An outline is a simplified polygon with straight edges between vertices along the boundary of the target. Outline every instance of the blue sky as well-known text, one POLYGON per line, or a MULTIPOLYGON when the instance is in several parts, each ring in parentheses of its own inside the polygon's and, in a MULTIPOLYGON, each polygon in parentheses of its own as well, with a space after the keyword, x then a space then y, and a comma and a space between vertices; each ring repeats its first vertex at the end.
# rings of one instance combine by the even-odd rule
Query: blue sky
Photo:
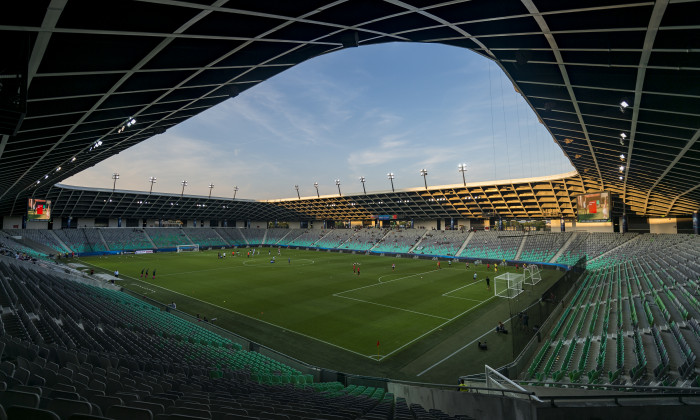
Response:
POLYGON ((428 170, 428 185, 460 184, 462 180, 456 165, 467 162, 467 182, 551 175, 573 170, 568 160, 497 65, 468 50, 435 44, 393 43, 347 49, 315 58, 290 69, 197 116, 64 181, 71 185, 108 188, 112 186, 111 173, 120 172, 117 189, 148 190, 150 175, 158 178, 154 191, 180 193, 182 179, 189 180, 185 194, 207 195, 209 183, 215 184, 212 196, 231 197, 234 185, 239 187, 237 198, 272 199, 296 197, 295 184, 299 184, 301 196, 315 196, 314 182, 318 182, 320 194, 338 194, 334 179, 340 179, 343 195, 363 192, 359 176, 365 176, 367 191, 391 190, 387 172, 393 172, 395 189, 423 186, 422 167, 428 170))

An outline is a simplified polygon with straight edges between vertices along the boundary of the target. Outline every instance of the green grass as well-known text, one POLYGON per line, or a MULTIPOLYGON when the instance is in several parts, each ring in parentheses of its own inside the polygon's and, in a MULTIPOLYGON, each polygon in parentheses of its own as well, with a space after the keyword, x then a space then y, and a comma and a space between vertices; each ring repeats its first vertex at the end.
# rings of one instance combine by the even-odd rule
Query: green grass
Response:
MULTIPOLYGON (((244 249, 233 258, 218 259, 216 250, 193 253, 165 253, 81 258, 81 262, 101 268, 108 272, 118 269, 124 287, 161 302, 176 301, 179 309, 189 313, 218 318, 217 322, 220 326, 311 363, 360 372, 380 374, 375 365, 378 360, 387 365, 387 375, 412 377, 434 361, 429 360, 400 372, 401 367, 432 352, 438 359, 454 349, 440 347, 440 343, 490 330, 503 315, 493 315, 493 309, 507 301, 493 296, 493 269, 487 273, 485 265, 466 269, 464 263, 441 263, 442 269, 438 270, 435 261, 283 249, 274 264, 270 263, 269 248, 261 248, 261 254, 247 259, 244 249), (138 280, 142 268, 157 269, 156 279, 138 280), (490 311, 487 322, 478 321, 478 330, 470 324, 490 311), (353 274, 352 262, 360 263, 361 275, 353 274), (488 274, 491 279, 491 290, 486 289, 485 278, 488 274), (392 272, 391 264, 396 263, 396 270, 392 272), (371 363, 363 367, 362 360, 371 363), (477 281, 472 280, 476 271, 477 281)), ((516 269, 499 267, 499 274, 516 269)), ((463 346, 456 342, 449 346, 463 346)))
MULTIPOLYGON (((429 331, 449 322, 493 298, 493 292, 485 289, 486 266, 466 270, 464 264, 455 264, 451 267, 443 261, 444 268, 437 270, 435 261, 391 258, 284 249, 273 265, 265 248, 261 254, 248 258, 242 253, 235 257, 217 258, 217 250, 194 253, 169 253, 83 258, 84 261, 108 270, 119 269, 121 276, 140 278, 141 268, 157 269, 156 280, 149 278, 147 282, 203 301, 319 340, 367 357, 377 357, 376 341, 380 341, 379 355, 385 356, 414 341, 429 331), (360 264, 361 272, 359 276, 352 272, 352 261, 360 264), (396 263, 397 269, 392 272, 391 263, 396 263), (473 282, 474 271, 479 278, 473 282)), ((127 278, 125 286, 131 285, 127 278)))

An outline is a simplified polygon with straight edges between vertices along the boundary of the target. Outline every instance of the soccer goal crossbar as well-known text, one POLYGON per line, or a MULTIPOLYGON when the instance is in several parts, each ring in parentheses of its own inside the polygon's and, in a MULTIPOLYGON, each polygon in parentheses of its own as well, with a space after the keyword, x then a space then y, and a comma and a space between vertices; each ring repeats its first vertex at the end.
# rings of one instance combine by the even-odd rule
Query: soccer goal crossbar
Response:
POLYGON ((176 248, 178 253, 183 252, 198 252, 199 250, 199 245, 197 244, 191 245, 193 244, 187 244, 185 245, 176 245, 176 248))
POLYGON ((517 273, 506 273, 494 278, 494 294, 499 297, 506 298, 514 298, 523 292, 524 275, 517 273))

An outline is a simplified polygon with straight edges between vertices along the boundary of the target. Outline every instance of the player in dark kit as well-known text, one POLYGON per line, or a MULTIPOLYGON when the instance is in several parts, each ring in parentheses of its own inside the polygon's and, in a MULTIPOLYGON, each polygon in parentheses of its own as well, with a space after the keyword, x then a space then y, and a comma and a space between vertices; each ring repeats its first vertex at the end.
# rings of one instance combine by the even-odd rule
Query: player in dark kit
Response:
POLYGON ((156 274, 156 269, 153 270, 152 278, 154 281, 156 274))
POLYGON ((146 269, 142 268, 140 276, 140 278, 143 278, 144 272, 144 270, 146 269))

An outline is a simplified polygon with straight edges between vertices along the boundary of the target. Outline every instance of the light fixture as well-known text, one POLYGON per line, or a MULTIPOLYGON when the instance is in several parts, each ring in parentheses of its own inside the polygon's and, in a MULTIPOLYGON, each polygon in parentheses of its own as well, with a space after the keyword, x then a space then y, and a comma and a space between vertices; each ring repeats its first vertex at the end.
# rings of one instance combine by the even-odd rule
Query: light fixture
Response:
POLYGON ((366 195, 365 182, 365 176, 364 178, 363 176, 359 178, 360 182, 362 183, 363 189, 364 194, 366 195))
POLYGON ((295 185, 294 187, 296 190, 298 197, 298 199, 300 199, 299 186, 300 185, 295 185))
POLYGON ((626 99, 622 99, 619 104, 619 108, 622 113, 626 112, 625 111, 629 106, 629 104, 626 99))
POLYGON ((625 155, 623 154, 620 155, 620 160, 623 161, 625 160, 625 155))
POLYGON ((63 168, 59 167, 61 166, 57 167, 55 171, 58 172, 63 168))
POLYGON ((466 186, 465 172, 467 171, 467 167, 466 163, 462 163, 458 165, 458 171, 462 173, 463 181, 464 186, 466 186))
POLYGON ((44 179, 48 179, 48 175, 46 175, 45 174, 44 179))
POLYGON ((427 185, 427 181, 426 176, 428 175, 428 171, 425 169, 421 169, 420 172, 424 179, 425 188, 426 190, 428 189, 427 185))
POLYGON ((318 188, 319 185, 318 182, 314 182, 314 184, 313 184, 317 192, 317 198, 320 198, 320 196, 318 188))
POLYGON ((340 188, 340 181, 341 180, 337 179, 335 181, 336 186, 337 185, 339 193, 339 196, 342 196, 340 188))
POLYGON ((153 185, 155 182, 156 184, 157 178, 152 176, 149 179, 149 180, 151 184, 150 191, 149 189, 149 194, 151 194, 152 193, 153 185))
POLYGON ((624 166, 620 166, 619 169, 620 172, 623 172, 625 168, 624 166))
POLYGON ((188 181, 186 180, 182 180, 184 181, 181 181, 182 186, 181 197, 184 196, 184 190, 188 183, 188 181))
POLYGON ((236 197, 236 194, 239 189, 238 186, 235 186, 234 189, 234 194, 233 199, 237 198, 236 197))
POLYGON ((623 180, 623 176, 621 176, 623 175, 619 176, 619 180, 623 180))
POLYGON ((622 132, 621 131, 620 136, 623 140, 627 138, 627 137, 626 133, 622 132))
POLYGON ((119 180, 119 174, 117 173, 113 173, 112 178, 114 180, 113 187, 113 193, 114 193, 116 186, 116 182, 118 178, 119 180))
POLYGON ((391 183, 392 191, 393 192, 395 192, 393 182, 394 177, 395 179, 395 175, 392 173, 388 173, 387 176, 391 183))
POLYGON ((73 158, 72 156, 71 162, 74 162, 76 159, 75 155, 73 158))

